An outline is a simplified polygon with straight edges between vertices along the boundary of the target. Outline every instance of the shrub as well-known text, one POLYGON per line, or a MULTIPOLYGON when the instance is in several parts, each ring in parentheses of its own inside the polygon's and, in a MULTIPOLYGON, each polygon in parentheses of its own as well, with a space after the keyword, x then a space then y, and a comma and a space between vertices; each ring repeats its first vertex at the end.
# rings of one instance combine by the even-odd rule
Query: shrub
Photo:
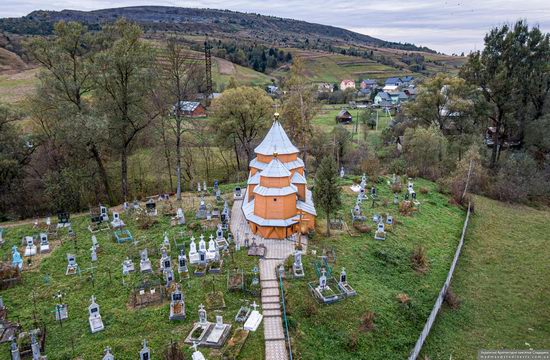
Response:
POLYGON ((303 299, 302 305, 301 307, 301 311, 304 317, 309 318, 316 315, 318 312, 317 305, 313 299, 309 296, 305 296, 303 299))
POLYGON ((414 270, 415 270, 420 273, 424 273, 427 271, 428 267, 428 260, 426 250, 423 246, 419 245, 417 245, 413 251, 411 255, 411 264, 414 270))
POLYGON ((410 216, 415 210, 411 201, 401 201, 399 204, 399 213, 402 215, 406 216, 410 216))
POLYGON ((401 193, 402 189, 402 184, 400 183, 395 183, 391 185, 391 191, 394 193, 401 193))
POLYGON ((420 193, 426 195, 424 194, 428 194, 429 190, 425 187, 421 187, 419 190, 420 193))
POLYGON ((358 346, 358 342, 357 333, 353 331, 346 337, 345 347, 349 352, 353 352, 357 351, 358 346))
POLYGON ((408 294, 404 293, 399 293, 401 294, 397 294, 396 298, 399 302, 400 304, 405 305, 409 303, 410 302, 410 298, 408 294))
POLYGON ((364 224, 358 223, 354 223, 353 227, 361 233, 370 233, 372 229, 370 226, 364 224))
POLYGON ((454 292, 451 287, 449 287, 445 295, 444 300, 445 302, 449 307, 450 308, 454 310, 459 308, 461 301, 458 297, 454 292))
POLYGON ((369 332, 373 330, 374 330, 375 326, 374 321, 376 317, 375 313, 371 311, 367 311, 363 316, 361 321, 360 330, 365 332, 369 332))

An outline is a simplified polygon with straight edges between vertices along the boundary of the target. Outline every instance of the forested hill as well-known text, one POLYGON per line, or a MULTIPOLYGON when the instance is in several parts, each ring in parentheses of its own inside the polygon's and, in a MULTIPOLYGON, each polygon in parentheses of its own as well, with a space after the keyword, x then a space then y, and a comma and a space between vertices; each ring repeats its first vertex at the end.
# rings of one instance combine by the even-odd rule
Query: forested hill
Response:
POLYGON ((51 33, 56 22, 61 20, 70 21, 79 21, 88 25, 90 29, 100 28, 101 24, 110 22, 122 17, 135 21, 149 31, 174 31, 191 34, 219 34, 223 33, 234 37, 265 41, 274 44, 292 46, 306 42, 310 44, 314 41, 317 45, 334 46, 343 44, 400 49, 410 51, 435 52, 429 48, 417 46, 413 44, 390 42, 336 27, 295 20, 250 13, 244 13, 225 10, 153 6, 139 6, 97 10, 88 12, 71 10, 55 11, 35 11, 21 18, 8 18, 0 19, 0 31, 16 34, 29 35, 47 35, 51 33))

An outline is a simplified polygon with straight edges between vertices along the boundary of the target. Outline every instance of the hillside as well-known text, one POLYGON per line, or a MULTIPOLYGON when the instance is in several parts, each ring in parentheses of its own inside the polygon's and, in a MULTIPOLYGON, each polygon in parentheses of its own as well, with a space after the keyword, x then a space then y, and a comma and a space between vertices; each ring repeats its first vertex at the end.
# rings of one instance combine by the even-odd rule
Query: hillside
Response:
POLYGON ((506 204, 479 196, 475 198, 475 215, 472 220, 464 248, 452 285, 453 290, 461 302, 459 309, 453 310, 446 306, 436 321, 425 347, 424 353, 431 359, 475 359, 478 349, 548 349, 550 345, 550 316, 548 310, 550 306, 550 290, 548 279, 550 277, 548 237, 550 230, 550 212, 523 206, 506 204))
POLYGON ((175 31, 181 33, 199 34, 203 33, 214 34, 219 33, 236 35, 240 39, 246 38, 265 41, 273 44, 288 45, 299 43, 311 38, 319 42, 329 42, 334 45, 343 43, 363 46, 367 45, 416 51, 434 52, 433 50, 415 45, 390 42, 336 27, 295 20, 250 13, 244 13, 226 10, 206 9, 154 6, 138 6, 97 10, 88 12, 71 10, 55 11, 35 11, 21 18, 12 18, 0 19, 0 31, 21 34, 45 35, 51 34, 54 23, 61 20, 70 21, 78 21, 86 24, 92 29, 100 28, 101 24, 110 22, 122 17, 132 20, 142 25, 146 30, 161 31, 175 31))

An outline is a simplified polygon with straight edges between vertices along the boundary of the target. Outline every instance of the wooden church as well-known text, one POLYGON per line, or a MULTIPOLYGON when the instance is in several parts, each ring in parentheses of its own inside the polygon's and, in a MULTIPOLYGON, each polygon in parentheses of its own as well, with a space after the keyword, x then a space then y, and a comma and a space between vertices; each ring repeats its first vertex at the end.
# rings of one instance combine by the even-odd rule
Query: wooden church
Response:
POLYGON ((307 189, 307 183, 304 173, 304 161, 298 157, 299 150, 293 145, 280 123, 275 119, 271 128, 263 140, 255 149, 256 158, 251 161, 246 195, 244 199, 242 209, 250 227, 253 233, 266 238, 283 239, 297 232, 305 233, 314 228, 315 224, 316 211, 313 203, 311 191, 307 189))

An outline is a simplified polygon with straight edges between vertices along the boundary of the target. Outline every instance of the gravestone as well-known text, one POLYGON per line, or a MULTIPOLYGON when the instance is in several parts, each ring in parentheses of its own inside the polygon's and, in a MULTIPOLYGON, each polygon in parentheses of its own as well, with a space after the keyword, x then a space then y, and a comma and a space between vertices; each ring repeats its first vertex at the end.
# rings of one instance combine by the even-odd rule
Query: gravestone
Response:
POLYGON ((296 250, 294 254, 293 272, 295 277, 299 278, 304 277, 304 271, 302 262, 301 257, 302 259, 302 253, 300 250, 296 250))
POLYGON ((89 322, 90 328, 92 333, 94 333, 104 330, 104 327, 102 319, 100 314, 100 310, 99 306, 95 301, 95 296, 94 297, 92 294, 91 303, 88 309, 89 311, 89 322))
POLYGON ((343 165, 340 170, 340 178, 344 179, 343 178, 345 177, 345 173, 343 165))
POLYGON ((58 219, 57 228, 62 228, 70 226, 70 214, 67 212, 59 212, 57 216, 58 216, 58 219))
POLYGON ((0 246, 3 245, 4 241, 3 237, 4 229, 5 228, 0 227, 0 246))
POLYGON ((206 254, 207 261, 213 261, 219 259, 219 251, 217 246, 213 238, 213 235, 210 235, 210 238, 208 246, 207 255, 206 254))
POLYGON ((380 221, 377 226, 377 229, 375 233, 374 239, 377 240, 385 240, 386 236, 385 228, 384 223, 383 221, 380 221))
POLYGON ((347 274, 344 267, 342 269, 339 280, 338 285, 338 286, 343 293, 347 296, 352 296, 356 295, 356 291, 348 284, 347 279, 347 274))
POLYGON ((67 262, 68 262, 66 270, 66 275, 73 275, 79 273, 79 267, 76 261, 76 256, 72 254, 67 254, 67 262))
POLYGON ((96 248, 96 250, 99 250, 99 244, 97 239, 95 235, 92 235, 91 239, 92 243, 92 246, 96 248))
POLYGON ((185 225, 186 222, 184 213, 182 208, 178 208, 177 211, 176 216, 177 220, 177 224, 180 225, 185 225))
POLYGON ((17 267, 20 271, 22 268, 23 261, 21 256, 16 246, 14 245, 12 248, 12 267, 17 267))
POLYGON ((90 250, 91 250, 91 260, 92 262, 96 262, 97 260, 97 254, 95 246, 92 246, 90 250))
POLYGON ((201 186, 200 182, 197 182, 197 192, 199 192, 200 194, 201 190, 201 186))
POLYGON ((20 352, 14 336, 12 339, 12 341, 10 346, 11 360, 21 360, 21 357, 20 352))
POLYGON ((190 246, 189 257, 189 261, 191 264, 195 264, 199 263, 199 255, 196 249, 196 246, 195 239, 193 236, 191 239, 190 246))
POLYGON ((263 315, 259 313, 257 309, 258 305, 254 301, 252 305, 253 310, 246 321, 243 327, 244 330, 251 331, 256 331, 260 324, 263 318, 263 315))
POLYGON ((150 216, 156 216, 158 212, 157 213, 156 203, 152 200, 154 199, 149 199, 146 203, 146 214, 150 216))
POLYGON ((145 273, 151 273, 152 271, 151 262, 149 258, 148 259, 148 254, 147 249, 144 249, 140 254, 140 272, 145 273))
POLYGON ((143 346, 139 353, 140 357, 140 360, 151 360, 151 354, 150 350, 147 345, 147 342, 144 338, 143 342, 143 346))
POLYGON ((25 242, 25 249, 24 256, 27 257, 36 255, 37 249, 36 245, 34 244, 34 240, 32 236, 26 236, 24 240, 25 242))
POLYGON ((198 315, 199 321, 199 325, 204 326, 205 326, 208 324, 207 317, 207 313, 205 309, 203 304, 200 304, 199 306, 198 315))
POLYGON ((185 249, 183 247, 180 251, 180 253, 178 256, 178 273, 188 273, 187 260, 185 253, 185 249))
POLYGON ((217 202, 221 202, 222 201, 221 192, 218 188, 215 193, 216 199, 217 202))
POLYGON ((206 180, 205 182, 203 179, 203 191, 206 192, 207 192, 206 180))
POLYGON ((185 314, 185 304, 183 294, 181 293, 179 285, 176 285, 176 289, 174 291, 171 295, 170 311, 169 320, 185 320, 186 315, 185 314))
POLYGON ((46 233, 40 233, 39 238, 40 236, 40 253, 47 253, 51 250, 50 249, 48 238, 48 234, 46 233))
POLYGON ((110 221, 109 220, 108 211, 107 207, 103 206, 100 205, 100 215, 101 221, 106 222, 110 221))
POLYGON ((399 203, 399 197, 397 193, 394 193, 393 202, 394 205, 398 205, 399 203))
POLYGON ((241 200, 243 196, 242 193, 242 191, 240 187, 235 187, 233 196, 234 200, 241 200))
POLYGON ((169 251, 170 251, 171 247, 169 238, 167 233, 165 230, 163 238, 163 248, 169 251))
POLYGON ((68 318, 68 308, 67 304, 56 304, 55 307, 54 311, 55 315, 55 319, 56 321, 60 321, 64 320, 68 318))
POLYGON ((192 356, 192 360, 206 360, 206 359, 202 353, 198 350, 198 344, 197 342, 193 342, 193 346, 192 347, 193 351, 192 356))
POLYGON ((206 219, 207 215, 207 208, 203 197, 201 195, 198 212, 197 210, 196 215, 196 219, 201 220, 202 220, 206 219))
POLYGON ((111 225, 113 229, 119 229, 125 226, 125 224, 120 217, 120 214, 117 212, 113 212, 113 220, 111 221, 111 225))
POLYGON ((37 340, 36 337, 35 333, 31 333, 31 346, 32 356, 33 360, 38 360, 42 359, 40 349, 40 345, 37 340))
POLYGON ((106 347, 104 350, 104 358, 103 356, 102 360, 115 360, 114 356, 111 352, 111 348, 110 347, 106 347))
POLYGON ((134 264, 132 260, 128 257, 123 261, 122 266, 123 275, 127 275, 131 272, 134 272, 135 270, 134 264))
POLYGON ((172 269, 171 268, 169 269, 164 271, 164 276, 166 284, 166 287, 169 288, 174 280, 174 273, 172 269))

